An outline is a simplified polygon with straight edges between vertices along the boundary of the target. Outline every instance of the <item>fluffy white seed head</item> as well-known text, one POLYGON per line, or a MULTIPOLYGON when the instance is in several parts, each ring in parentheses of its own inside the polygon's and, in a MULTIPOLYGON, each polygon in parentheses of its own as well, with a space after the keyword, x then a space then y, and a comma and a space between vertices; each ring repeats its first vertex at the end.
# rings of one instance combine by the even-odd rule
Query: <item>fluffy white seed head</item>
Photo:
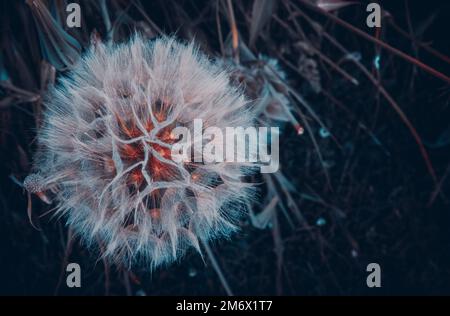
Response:
POLYGON ((40 184, 55 194, 58 214, 64 215, 68 223, 87 245, 102 243, 105 256, 120 263, 145 265, 153 267, 174 261, 191 246, 199 250, 199 242, 222 236, 227 236, 236 229, 236 224, 251 193, 251 186, 243 181, 243 177, 254 169, 250 163, 219 162, 210 164, 199 163, 175 162, 170 158, 170 150, 175 141, 171 132, 174 127, 182 126, 192 129, 193 119, 202 119, 204 127, 215 126, 220 128, 253 125, 254 114, 242 94, 229 84, 228 74, 199 53, 193 44, 185 45, 169 37, 150 41, 136 35, 130 42, 112 46, 98 44, 90 48, 75 68, 50 91, 47 98, 43 125, 38 135, 39 149, 35 159, 35 172, 42 177, 40 184))
POLYGON ((31 193, 36 193, 41 192, 44 190, 43 183, 43 178, 38 174, 31 174, 24 179, 23 185, 26 190, 31 193))

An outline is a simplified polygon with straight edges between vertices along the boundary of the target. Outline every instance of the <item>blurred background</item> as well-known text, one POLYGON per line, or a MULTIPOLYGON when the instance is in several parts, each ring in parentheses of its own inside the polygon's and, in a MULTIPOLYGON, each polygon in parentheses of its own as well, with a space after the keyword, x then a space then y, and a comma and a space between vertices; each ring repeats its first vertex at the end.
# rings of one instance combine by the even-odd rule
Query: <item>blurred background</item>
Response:
POLYGON ((224 295, 230 292, 239 295, 307 295, 450 294, 450 179, 450 50, 449 39, 450 3, 446 1, 377 1, 382 7, 381 28, 371 28, 366 25, 368 1, 298 0, 207 1, 167 0, 141 1, 137 0, 75 1, 81 7, 81 27, 69 28, 66 23, 68 0, 1 0, 0 19, 0 295, 224 295), (36 196, 29 196, 21 184, 29 172, 36 147, 35 139, 45 105, 42 101, 49 85, 57 84, 59 76, 67 74, 90 43, 97 41, 125 42, 133 32, 139 32, 150 38, 171 33, 184 40, 194 40, 205 53, 224 62, 234 69, 232 80, 243 85, 249 97, 259 103, 266 88, 273 92, 270 104, 261 115, 261 124, 274 123, 282 128, 280 172, 253 180, 259 183, 259 198, 240 224, 241 230, 229 240, 216 241, 203 259, 193 251, 175 264, 150 272, 137 268, 130 271, 98 259, 101 248, 89 251, 82 247, 61 219, 52 217, 52 205, 46 205, 36 196), (70 261, 81 265, 82 285, 80 289, 67 289, 65 267, 70 261), (372 261, 381 265, 382 288, 368 289, 366 266, 372 261), (264 67, 268 64, 277 70, 277 76, 269 75, 264 67))

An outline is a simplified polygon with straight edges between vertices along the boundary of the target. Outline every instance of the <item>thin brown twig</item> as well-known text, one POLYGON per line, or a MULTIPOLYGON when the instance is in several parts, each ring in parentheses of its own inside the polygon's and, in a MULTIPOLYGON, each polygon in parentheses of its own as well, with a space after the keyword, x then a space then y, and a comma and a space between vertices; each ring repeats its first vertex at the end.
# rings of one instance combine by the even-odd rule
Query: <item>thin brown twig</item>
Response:
MULTIPOLYGON (((437 183, 437 177, 427 152, 416 130, 412 124, 402 110, 391 96, 377 80, 367 69, 364 65, 362 65, 359 61, 355 59, 351 59, 355 64, 366 76, 372 83, 376 87, 377 87, 388 102, 394 109, 408 128, 410 131, 419 147, 421 154, 425 161, 428 170, 435 183, 437 183)), ((348 56, 350 54, 348 50, 344 47, 335 39, 324 30, 319 30, 314 29, 322 35, 327 39, 339 49, 348 56)), ((300 11, 297 13, 306 19, 310 23, 314 23, 307 15, 300 11)))
POLYGON ((216 7, 216 16, 217 30, 219 38, 219 41, 221 53, 222 56, 225 56, 225 52, 223 38, 222 31, 220 23, 219 6, 219 0, 217 0, 216 7))
POLYGON ((437 58, 442 60, 443 61, 450 64, 450 57, 447 56, 441 53, 435 49, 413 37, 409 33, 402 29, 396 24, 394 20, 390 19, 389 22, 393 29, 401 35, 408 39, 412 41, 419 47, 426 51, 437 58))
POLYGON ((72 251, 73 241, 74 241, 72 228, 71 230, 70 227, 67 232, 67 239, 65 247, 64 258, 61 265, 61 268, 59 277, 58 282, 55 289, 54 295, 56 296, 58 293, 61 285, 65 270, 67 266, 68 262, 68 260, 72 251))
POLYGON ((356 27, 334 15, 316 6, 309 2, 304 0, 300 0, 300 2, 309 8, 327 17, 332 20, 336 23, 350 30, 356 34, 362 37, 379 45, 385 49, 409 62, 414 64, 425 71, 446 82, 450 84, 450 78, 444 74, 413 57, 386 43, 368 34, 356 27))
POLYGON ((228 9, 229 13, 229 18, 232 35, 232 40, 233 56, 237 64, 238 62, 239 64, 239 52, 238 48, 239 44, 239 36, 237 27, 235 19, 233 7, 232 2, 231 0, 227 0, 228 9))
POLYGON ((208 242, 202 242, 203 245, 214 269, 216 272, 228 296, 233 296, 233 293, 217 261, 212 250, 209 245, 208 242))
POLYGON ((446 171, 444 173, 439 182, 436 186, 436 188, 432 193, 427 204, 428 209, 429 208, 432 206, 436 199, 439 193, 442 192, 442 186, 450 172, 450 163, 447 167, 446 171))

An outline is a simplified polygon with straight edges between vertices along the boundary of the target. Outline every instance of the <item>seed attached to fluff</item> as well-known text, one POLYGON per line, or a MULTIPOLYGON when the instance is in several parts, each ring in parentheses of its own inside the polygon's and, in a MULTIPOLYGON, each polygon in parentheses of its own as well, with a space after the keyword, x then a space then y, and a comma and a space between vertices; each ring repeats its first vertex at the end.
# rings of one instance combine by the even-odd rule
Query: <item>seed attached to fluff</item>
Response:
POLYGON ((242 181, 243 177, 254 170, 252 163, 244 162, 235 163, 223 162, 208 164, 193 162, 176 162, 171 159, 171 149, 176 140, 171 132, 176 127, 185 127, 192 130, 194 119, 202 119, 204 126, 215 126, 223 130, 227 127, 252 126, 255 114, 241 93, 228 83, 228 74, 199 52, 192 43, 187 45, 177 42, 172 37, 150 41, 136 35, 130 42, 118 45, 98 44, 90 48, 75 67, 48 93, 43 125, 38 134, 39 149, 35 157, 34 168, 41 178, 36 183, 30 175, 26 187, 31 193, 45 188, 54 192, 58 213, 65 215, 67 222, 88 246, 100 241, 104 246, 104 256, 118 263, 154 267, 177 260, 191 245, 200 252, 199 243, 216 237, 227 236, 236 229, 236 223, 253 191, 251 185, 242 181))
POLYGON ((44 180, 43 177, 38 174, 29 174, 25 179, 23 183, 24 188, 29 192, 35 194, 43 201, 48 204, 52 203, 51 202, 44 192, 44 183, 43 185, 44 180))
POLYGON ((31 193, 35 193, 44 191, 43 190, 43 177, 37 174, 29 174, 25 179, 23 183, 25 189, 31 193))

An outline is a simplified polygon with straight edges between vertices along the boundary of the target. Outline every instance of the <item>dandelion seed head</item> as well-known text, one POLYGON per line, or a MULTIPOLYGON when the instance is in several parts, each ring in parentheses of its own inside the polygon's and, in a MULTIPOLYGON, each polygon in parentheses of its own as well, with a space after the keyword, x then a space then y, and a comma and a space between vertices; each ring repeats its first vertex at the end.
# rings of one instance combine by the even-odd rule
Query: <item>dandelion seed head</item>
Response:
POLYGON ((31 193, 43 192, 43 177, 38 174, 29 174, 25 179, 23 183, 24 188, 31 193))
MULTIPOLYGON (((236 228, 236 224, 245 209, 246 202, 252 195, 252 187, 241 179, 254 170, 251 163, 214 163, 176 162, 171 159, 171 147, 176 141, 171 132, 173 128, 181 126, 191 129, 194 119, 201 118, 205 127, 214 126, 221 128, 239 126, 252 126, 255 115, 240 91, 230 85, 227 73, 198 51, 194 45, 180 43, 172 38, 161 38, 150 42, 137 35, 129 42, 117 45, 96 44, 88 50, 71 72, 48 92, 43 125, 38 134, 39 149, 35 157, 34 171, 43 178, 38 183, 55 193, 58 213, 64 216, 67 222, 88 246, 101 242, 104 256, 120 263, 154 267, 176 261, 190 246, 200 251, 199 242, 230 235, 236 228)), ((32 179, 28 179, 30 190, 35 190, 32 179)))

